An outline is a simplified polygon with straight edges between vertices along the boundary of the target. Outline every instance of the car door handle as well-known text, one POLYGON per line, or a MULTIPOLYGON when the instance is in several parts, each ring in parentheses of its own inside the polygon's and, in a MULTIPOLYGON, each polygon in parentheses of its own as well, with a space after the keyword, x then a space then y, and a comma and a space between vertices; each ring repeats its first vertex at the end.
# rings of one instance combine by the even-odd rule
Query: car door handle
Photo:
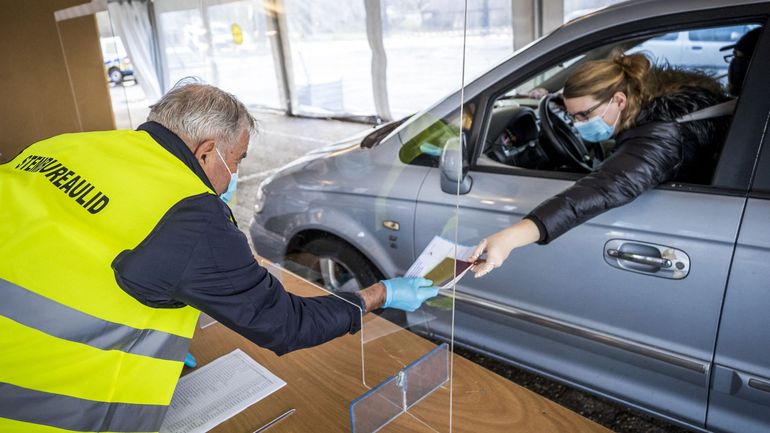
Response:
POLYGON ((611 239, 603 246, 603 254, 605 262, 611 266, 622 270, 677 280, 685 278, 689 274, 690 266, 690 258, 684 251, 668 246, 649 243, 636 240, 616 239, 611 239))
POLYGON ((766 406, 770 403, 770 383, 765 379, 760 379, 755 377, 751 374, 728 367, 716 364, 712 368, 712 382, 711 387, 715 391, 735 397, 737 401, 749 401, 756 404, 766 406))
POLYGON ((701 50, 704 48, 701 46, 692 46, 691 49, 694 50, 701 50))
POLYGON ((770 393, 770 383, 769 383, 765 381, 753 378, 749 378, 748 385, 752 388, 769 393, 770 393))
POLYGON ((614 249, 608 249, 607 254, 608 256, 645 265, 657 266, 661 268, 670 268, 672 265, 672 261, 668 259, 657 257, 653 257, 640 254, 625 252, 614 249))

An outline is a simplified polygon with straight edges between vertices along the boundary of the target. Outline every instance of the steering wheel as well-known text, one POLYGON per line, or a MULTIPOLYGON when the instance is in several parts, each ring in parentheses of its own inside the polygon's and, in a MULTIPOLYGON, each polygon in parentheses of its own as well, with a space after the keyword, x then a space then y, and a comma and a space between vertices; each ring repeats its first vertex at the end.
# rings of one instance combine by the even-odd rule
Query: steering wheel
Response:
POLYGON ((487 141, 484 152, 493 159, 507 165, 519 165, 520 154, 528 151, 540 136, 535 111, 527 107, 509 106, 494 109, 491 117, 487 134, 487 141))
POLYGON ((544 146, 554 161, 558 161, 578 170, 589 172, 594 170, 592 158, 584 142, 579 136, 567 116, 562 97, 560 94, 553 93, 546 96, 541 100, 538 109, 541 130, 545 137, 544 146))

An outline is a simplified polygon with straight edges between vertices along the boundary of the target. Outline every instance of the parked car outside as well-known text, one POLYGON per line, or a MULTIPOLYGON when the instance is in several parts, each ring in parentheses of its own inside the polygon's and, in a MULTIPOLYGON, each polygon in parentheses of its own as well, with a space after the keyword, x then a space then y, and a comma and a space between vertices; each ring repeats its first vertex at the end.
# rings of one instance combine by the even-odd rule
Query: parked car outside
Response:
POLYGON ((726 76, 731 52, 722 50, 727 45, 735 44, 739 38, 754 26, 750 25, 738 25, 667 33, 658 37, 651 39, 640 45, 638 51, 644 51, 656 54, 658 63, 668 63, 675 66, 690 68, 697 68, 718 76, 726 76))
MULTIPOLYGON (((633 202, 592 219, 545 246, 516 249, 503 267, 480 279, 466 277, 456 285, 454 318, 439 300, 414 314, 436 318, 426 322, 409 313, 404 319, 414 330, 440 338, 451 338, 453 318, 455 344, 557 380, 697 431, 770 432, 770 317, 768 313, 770 271, 770 144, 766 135, 770 113, 770 32, 761 35, 710 183, 692 184, 676 180, 649 191, 633 202)), ((571 70, 583 62, 643 48, 656 58, 667 56, 650 42, 669 34, 730 33, 768 24, 770 1, 736 0, 644 0, 617 4, 566 24, 464 86, 462 110, 459 91, 422 112, 304 156, 271 175, 260 185, 250 235, 258 253, 334 290, 355 290, 381 279, 402 275, 435 234, 468 246, 520 219, 538 204, 566 188, 585 173, 585 164, 599 164, 608 148, 592 145, 587 162, 574 152, 574 132, 556 104, 530 98, 529 91, 539 87, 558 93, 571 70)), ((703 68, 715 60, 708 59, 683 66, 703 68)))
POLYGON ((133 66, 130 60, 120 37, 115 37, 104 37, 100 38, 101 48, 107 77, 109 81, 115 84, 122 84, 125 79, 134 79, 134 75, 133 66))

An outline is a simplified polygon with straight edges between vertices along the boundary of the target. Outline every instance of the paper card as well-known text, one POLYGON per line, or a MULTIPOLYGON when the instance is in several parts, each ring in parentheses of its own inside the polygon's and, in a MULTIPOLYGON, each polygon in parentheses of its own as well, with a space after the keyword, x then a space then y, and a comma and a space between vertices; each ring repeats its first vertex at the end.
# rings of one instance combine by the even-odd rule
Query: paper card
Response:
POLYGON ((406 274, 407 277, 424 277, 432 280, 435 286, 444 289, 449 288, 458 281, 472 266, 471 262, 464 260, 471 256, 475 248, 456 244, 439 236, 435 236, 409 269, 406 274))

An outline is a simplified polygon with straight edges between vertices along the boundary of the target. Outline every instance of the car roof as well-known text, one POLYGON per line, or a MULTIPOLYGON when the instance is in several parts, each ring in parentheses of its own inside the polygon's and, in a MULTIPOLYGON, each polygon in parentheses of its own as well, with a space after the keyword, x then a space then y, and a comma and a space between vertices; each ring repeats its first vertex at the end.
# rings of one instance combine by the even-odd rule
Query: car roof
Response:
MULTIPOLYGON (((465 88, 466 101, 473 97, 519 67, 532 61, 541 53, 557 49, 570 41, 580 39, 594 33, 602 33, 610 28, 687 13, 689 14, 702 12, 710 18, 730 19, 736 17, 751 15, 747 6, 754 6, 754 11, 760 9, 762 14, 770 15, 770 0, 629 0, 602 8, 564 24, 553 31, 516 51, 497 65, 490 68, 480 75, 467 81, 465 88), (537 49, 529 49, 536 45, 537 49)), ((434 114, 433 118, 440 118, 455 109, 460 91, 459 89, 439 102, 419 113, 416 118, 427 112, 434 114)), ((409 122, 394 131, 405 141, 411 137, 405 130, 409 122)))
POLYGON ((673 16, 680 14, 704 13, 714 18, 727 19, 743 15, 747 6, 758 6, 766 14, 770 14, 770 0, 629 0, 602 8, 564 24, 528 45, 514 52, 494 67, 472 80, 468 90, 474 90, 477 85, 486 86, 491 83, 483 77, 499 79, 501 71, 511 70, 510 64, 522 62, 527 64, 537 53, 550 51, 558 48, 569 41, 580 39, 594 33, 601 33, 610 28, 673 16), (533 45, 538 45, 538 50, 529 50, 533 45))
POLYGON ((685 13, 733 8, 737 6, 766 5, 770 13, 770 0, 700 0, 696 1, 690 0, 630 0, 604 7, 581 17, 572 20, 553 31, 550 35, 558 34, 562 38, 575 37, 602 30, 607 27, 649 19, 685 13))
MULTIPOLYGON (((696 1, 690 0, 628 0, 600 8, 583 16, 573 19, 568 23, 576 23, 589 18, 599 20, 607 21, 608 24, 616 24, 624 22, 631 22, 643 19, 680 13, 703 11, 746 5, 770 5, 770 0, 700 0, 696 1)), ((598 21, 593 21, 594 26, 598 21)))

